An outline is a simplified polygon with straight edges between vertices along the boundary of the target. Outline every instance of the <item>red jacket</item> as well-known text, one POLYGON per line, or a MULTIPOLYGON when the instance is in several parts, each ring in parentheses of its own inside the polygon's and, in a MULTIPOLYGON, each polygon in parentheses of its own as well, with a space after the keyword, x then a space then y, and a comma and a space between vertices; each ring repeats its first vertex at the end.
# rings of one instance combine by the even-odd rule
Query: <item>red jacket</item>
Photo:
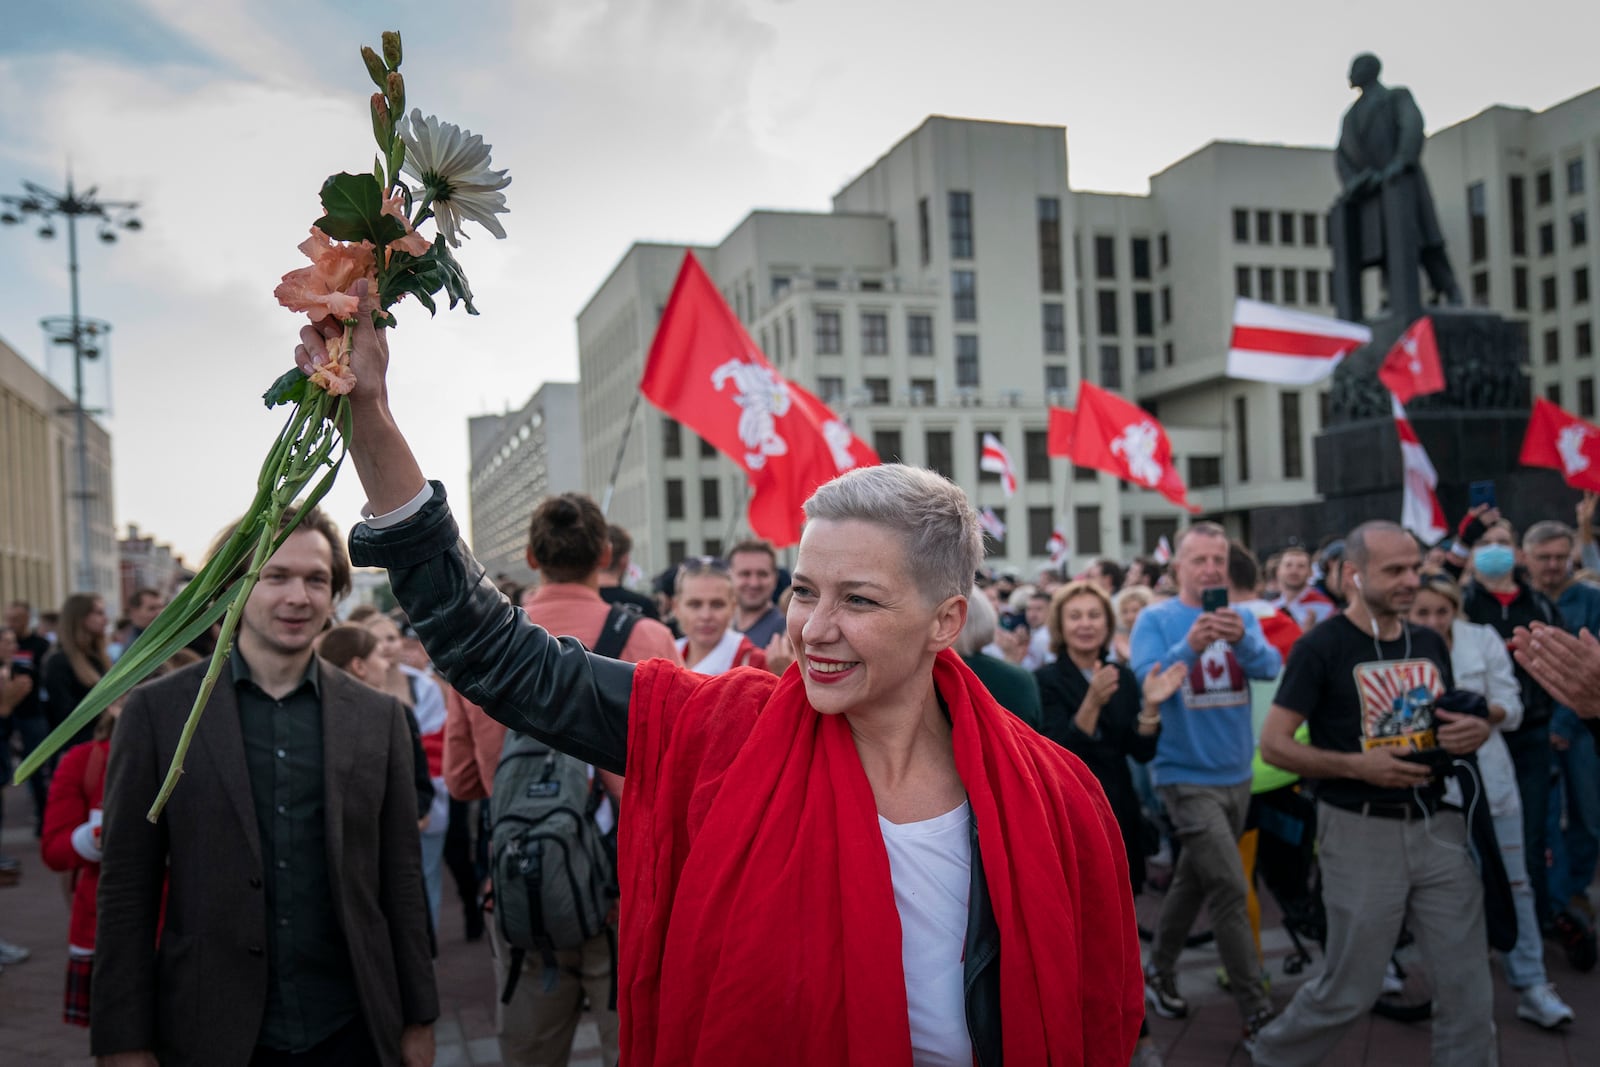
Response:
POLYGON ((53 870, 72 873, 73 899, 68 943, 75 948, 92 950, 95 944, 96 896, 100 875, 100 862, 87 860, 76 851, 71 840, 74 831, 89 820, 90 810, 101 809, 110 744, 109 740, 96 740, 75 746, 62 757, 52 778, 41 837, 41 853, 44 863, 53 870))

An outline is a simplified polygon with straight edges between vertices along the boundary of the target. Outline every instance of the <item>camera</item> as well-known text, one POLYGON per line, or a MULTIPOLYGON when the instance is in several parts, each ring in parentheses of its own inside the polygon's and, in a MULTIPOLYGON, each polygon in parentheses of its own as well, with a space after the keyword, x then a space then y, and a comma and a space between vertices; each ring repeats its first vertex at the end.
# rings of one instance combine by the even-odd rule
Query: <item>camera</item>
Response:
POLYGON ((1007 611, 1000 613, 998 617, 998 626, 1006 631, 1027 630, 1027 626, 1025 614, 1021 612, 1007 611))

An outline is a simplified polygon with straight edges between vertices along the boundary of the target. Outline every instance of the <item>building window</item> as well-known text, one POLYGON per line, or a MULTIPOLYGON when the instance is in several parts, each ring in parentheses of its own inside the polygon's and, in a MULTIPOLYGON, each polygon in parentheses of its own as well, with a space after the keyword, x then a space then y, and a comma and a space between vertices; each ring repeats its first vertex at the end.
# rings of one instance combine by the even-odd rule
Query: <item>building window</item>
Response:
POLYGON ((1138 371, 1142 373, 1154 371, 1157 367, 1156 349, 1154 345, 1137 345, 1136 350, 1136 364, 1138 371))
POLYGON ((1120 389, 1122 384, 1121 351, 1119 345, 1099 345, 1099 383, 1102 387, 1110 389, 1120 389))
POLYGON ((1131 261, 1132 277, 1136 280, 1148 280, 1152 277, 1150 257, 1150 241, 1148 237, 1134 237, 1131 241, 1131 261))
POLYGON ((874 430, 872 437, 872 444, 881 461, 885 463, 901 462, 902 439, 900 430, 874 430))
POLYGON ((1094 253, 1096 277, 1100 279, 1113 279, 1116 275, 1116 268, 1115 241, 1114 237, 1105 235, 1096 235, 1094 239, 1094 253))
POLYGON ((1089 555, 1098 555, 1101 551, 1100 510, 1099 506, 1080 506, 1075 509, 1075 546, 1077 552, 1089 555))
POLYGON ((1489 275, 1487 271, 1478 271, 1473 274, 1471 280, 1471 300, 1474 307, 1487 307, 1490 302, 1490 292, 1489 275))
POLYGON ((1302 244, 1307 247, 1315 247, 1318 243, 1318 216, 1314 213, 1303 213, 1301 217, 1302 237, 1302 244))
POLYGON ((1246 482, 1250 480, 1249 426, 1247 398, 1243 396, 1236 396, 1233 402, 1233 411, 1236 430, 1235 438, 1236 444, 1236 460, 1239 482, 1246 482))
POLYGON ((920 314, 908 315, 908 350, 911 355, 923 355, 930 356, 934 354, 933 316, 920 314))
POLYGON ((951 253, 952 258, 961 259, 971 259, 974 255, 974 242, 972 204, 972 194, 966 191, 951 191, 948 195, 951 253))
POLYGON ((771 295, 774 302, 781 300, 789 293, 792 287, 792 281, 789 275, 774 274, 771 278, 771 295))
POLYGON ((667 479, 665 483, 666 509, 666 515, 668 519, 682 519, 684 515, 684 487, 682 479, 667 479))
POLYGON ((1314 306, 1322 303, 1320 287, 1321 276, 1319 271, 1307 269, 1304 273, 1304 287, 1306 304, 1314 306))
POLYGON ((1161 321, 1163 325, 1170 324, 1172 320, 1172 294, 1170 286, 1163 286, 1160 291, 1161 321))
POLYGON ((911 402, 915 405, 935 405, 938 401, 936 380, 932 378, 912 378, 910 384, 911 402))
POLYGON ((1582 194, 1584 190, 1584 160, 1580 157, 1568 161, 1566 165, 1567 187, 1567 195, 1572 196, 1577 196, 1582 194))
POLYGON ((1042 305, 1043 348, 1046 353, 1058 354, 1066 352, 1064 306, 1058 303, 1047 303, 1042 305))
POLYGON ((1596 408, 1595 397, 1595 383, 1593 377, 1582 377, 1577 382, 1579 413, 1580 417, 1587 419, 1594 417, 1596 408))
POLYGON ((706 538, 703 543, 703 554, 707 556, 720 558, 723 554, 723 544, 721 538, 706 538))
POLYGON ((1510 212, 1511 250, 1513 255, 1522 256, 1527 255, 1527 231, 1525 179, 1520 176, 1513 176, 1508 179, 1508 195, 1510 212))
POLYGON ((1249 267, 1240 266, 1235 268, 1235 282, 1236 296, 1249 299, 1252 295, 1252 273, 1249 267))
POLYGON ((1273 212, 1265 210, 1258 210, 1255 214, 1255 234, 1257 243, 1263 245, 1272 245, 1273 212))
POLYGON ((844 385, 843 378, 838 376, 820 376, 817 380, 819 397, 825 405, 832 407, 840 405, 844 399, 844 385))
POLYGON ((1538 255, 1543 256, 1550 256, 1554 254, 1556 245, 1554 224, 1550 222, 1544 222, 1538 228, 1538 255))
POLYGON ((670 565, 675 566, 683 561, 688 555, 686 542, 682 540, 668 540, 667 545, 667 560, 670 565))
POLYGON ((968 270, 954 270, 952 274, 952 293, 953 317, 955 321, 964 322, 977 321, 976 287, 975 272, 968 270))
POLYGON ((956 364, 956 383, 958 387, 975 388, 980 384, 979 369, 979 338, 975 335, 958 335, 956 339, 957 343, 956 364))
POLYGON ((662 418, 662 449, 664 458, 679 458, 682 454, 682 425, 672 418, 662 418))
POLYGON ((1136 336, 1147 337, 1153 336, 1155 331, 1154 314, 1154 302, 1153 293, 1147 290, 1140 290, 1133 293, 1134 307, 1135 329, 1136 336))
POLYGON ((1587 235, 1586 214, 1583 210, 1572 214, 1569 221, 1570 225, 1569 237, 1571 246, 1577 248, 1584 247, 1587 243, 1587 235))
POLYGON ((1038 234, 1040 261, 1040 277, 1041 291, 1049 293, 1063 292, 1063 282, 1060 213, 1060 202, 1058 198, 1042 197, 1038 199, 1038 234))
POLYGON ((1549 204, 1553 197, 1553 186, 1552 173, 1547 170, 1535 174, 1535 198, 1536 206, 1544 206, 1549 204))
POLYGON ((1232 213, 1234 243, 1245 244, 1249 242, 1250 226, 1249 213, 1244 209, 1235 208, 1232 213))
POLYGON ((1048 452, 1048 431, 1025 431, 1024 441, 1025 477, 1028 482, 1050 482, 1050 468, 1048 452))
POLYGON ((712 459, 717 457, 718 453, 715 444, 704 438, 697 438, 698 444, 698 453, 700 458, 705 459, 712 459))
POLYGON ((953 459, 953 436, 951 430, 927 431, 925 437, 926 463, 929 468, 948 478, 954 478, 953 459))
POLYGON ((1158 235, 1157 243, 1158 253, 1158 269, 1167 269, 1170 264, 1170 246, 1169 235, 1164 232, 1158 235))
POLYGON ((799 351, 796 338, 796 326, 797 316, 792 312, 786 317, 786 329, 788 344, 788 349, 791 357, 799 357, 799 351))
POLYGON ((1295 245, 1296 215, 1292 212, 1279 212, 1279 243, 1286 246, 1291 246, 1295 245))
POLYGON ((1545 398, 1555 405, 1560 406, 1562 402, 1562 392, 1560 382, 1551 382, 1545 388, 1545 398))
POLYGON ((720 518, 720 483, 718 479, 712 478, 701 479, 702 518, 709 519, 715 519, 720 518))
POLYGON ((1472 262, 1484 262, 1487 258, 1487 218, 1485 186, 1483 182, 1475 182, 1466 187, 1470 229, 1470 254, 1472 262))
POLYGON ((1116 290, 1102 289, 1097 291, 1097 324, 1098 334, 1102 336, 1116 336, 1119 331, 1116 290))
POLYGON ((813 279, 814 288, 819 291, 838 291, 841 283, 836 275, 817 273, 813 279))
POLYGON ((1098 481, 1098 471, 1092 467, 1075 466, 1073 469, 1073 481, 1081 483, 1090 483, 1098 481))
POLYGON ((1280 395, 1280 418, 1281 448, 1283 459, 1283 476, 1287 479, 1301 478, 1304 474, 1300 392, 1296 390, 1285 390, 1280 395))
POLYGON ((1028 551, 1031 556, 1042 557, 1050 555, 1050 540, 1054 533, 1053 524, 1054 513, 1052 507, 1029 507, 1028 512, 1028 551))
POLYGON ((1175 347, 1173 342, 1169 341, 1163 343, 1163 355, 1164 365, 1171 366, 1175 363, 1175 347))
POLYGON ((1551 275, 1541 279, 1541 310, 1547 312, 1556 310, 1558 304, 1557 293, 1557 282, 1555 276, 1551 275))
POLYGON ((1187 460, 1188 476, 1187 480, 1189 488, 1194 489, 1214 487, 1221 484, 1221 463, 1219 457, 1191 455, 1187 460))
POLYGON ((888 317, 886 313, 878 312, 864 312, 861 316, 861 334, 862 350, 864 355, 887 355, 889 350, 888 333, 888 317))
POLYGON ((879 292, 883 291, 884 286, 881 278, 869 277, 864 277, 859 280, 858 286, 861 292, 879 292))
POLYGON ((1580 305, 1589 302, 1590 296, 1589 271, 1587 267, 1578 267, 1573 270, 1573 302, 1580 305))
POLYGON ((1555 329, 1548 329, 1543 332, 1543 356, 1545 364, 1551 365, 1559 363, 1559 331, 1555 329))
POLYGON ((882 377, 870 377, 863 379, 863 386, 868 396, 869 402, 874 405, 886 405, 890 403, 890 379, 882 377))
POLYGON ((1293 268, 1284 268, 1282 272, 1282 300, 1285 305, 1294 305, 1299 303, 1298 292, 1299 271, 1293 268))
POLYGON ((1269 267, 1262 267, 1257 269, 1258 295, 1261 301, 1270 303, 1275 302, 1275 279, 1276 271, 1269 267))
POLYGON ((1513 302, 1515 310, 1526 311, 1529 305, 1529 276, 1527 268, 1521 265, 1513 267, 1513 302))
POLYGON ((921 266, 927 266, 931 261, 931 242, 929 201, 927 197, 921 197, 918 202, 918 219, 919 255, 921 266))
POLYGON ((818 354, 840 354, 842 347, 841 312, 830 310, 817 310, 815 314, 815 349, 818 354))
POLYGON ((1586 321, 1576 324, 1575 333, 1575 355, 1580 358, 1592 357, 1593 351, 1593 335, 1591 323, 1586 321))

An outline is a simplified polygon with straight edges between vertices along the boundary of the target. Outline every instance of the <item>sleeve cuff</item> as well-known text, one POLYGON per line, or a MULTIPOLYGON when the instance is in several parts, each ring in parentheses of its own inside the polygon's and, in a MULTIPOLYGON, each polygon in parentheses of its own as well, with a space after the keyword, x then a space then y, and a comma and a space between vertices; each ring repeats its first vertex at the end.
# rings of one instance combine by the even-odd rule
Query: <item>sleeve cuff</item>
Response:
POLYGON ((371 529, 378 530, 388 529, 411 518, 421 511, 423 507, 434 496, 432 484, 427 481, 411 500, 395 509, 380 515, 374 515, 369 502, 363 505, 361 512, 364 521, 371 529))
POLYGON ((386 529, 376 528, 369 522, 356 523, 349 535, 349 552, 352 565, 390 569, 414 567, 452 550, 459 539, 459 530, 448 507, 444 486, 438 481, 429 482, 429 494, 411 520, 386 529))

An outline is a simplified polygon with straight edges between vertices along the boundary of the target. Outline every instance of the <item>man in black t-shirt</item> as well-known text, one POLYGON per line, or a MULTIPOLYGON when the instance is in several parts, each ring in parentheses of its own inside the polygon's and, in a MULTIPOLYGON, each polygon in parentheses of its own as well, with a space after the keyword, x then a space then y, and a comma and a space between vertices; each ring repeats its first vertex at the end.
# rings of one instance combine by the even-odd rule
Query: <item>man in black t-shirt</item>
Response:
MULTIPOLYGON (((16 647, 9 657, 7 665, 12 679, 28 679, 27 692, 22 695, 9 715, 0 719, 0 782, 9 781, 12 765, 13 733, 20 740, 22 756, 27 757, 51 731, 41 679, 44 660, 50 649, 50 642, 33 629, 31 604, 17 599, 6 606, 3 625, 15 635, 16 647)), ((35 836, 41 832, 49 785, 49 772, 41 772, 27 780, 35 811, 35 836)))
POLYGON ((1251 1050, 1258 1067, 1321 1064, 1353 1021, 1365 1016, 1380 994, 1387 961, 1408 911, 1435 985, 1433 1061, 1467 1065, 1493 1063, 1492 999, 1481 882, 1467 850, 1468 826, 1461 812, 1439 806, 1441 785, 1421 756, 1433 750, 1461 756, 1476 750, 1489 735, 1487 720, 1437 708, 1436 699, 1454 686, 1449 647, 1437 633, 1405 623, 1419 585, 1420 549, 1404 528, 1390 522, 1368 522, 1345 539, 1348 606, 1299 640, 1290 657, 1259 742, 1264 761, 1316 782, 1320 863, 1328 927, 1323 974, 1300 989, 1283 1014, 1259 1032, 1251 1050), (1297 744, 1292 737, 1302 722, 1309 723, 1310 745, 1297 744))

